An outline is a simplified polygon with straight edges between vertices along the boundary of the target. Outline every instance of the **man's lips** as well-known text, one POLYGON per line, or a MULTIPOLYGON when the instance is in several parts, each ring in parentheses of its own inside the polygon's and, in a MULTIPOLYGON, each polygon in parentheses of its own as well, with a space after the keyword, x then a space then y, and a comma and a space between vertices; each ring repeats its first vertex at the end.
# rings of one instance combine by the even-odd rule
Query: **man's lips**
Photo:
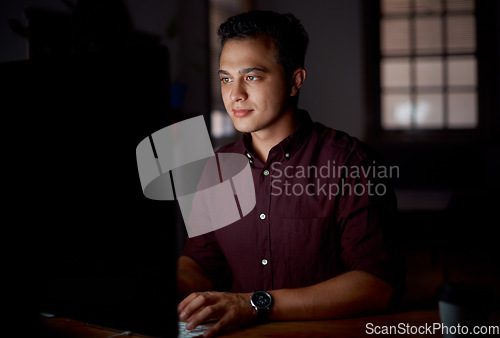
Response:
POLYGON ((237 108, 239 109, 233 109, 233 113, 235 117, 243 117, 247 115, 252 111, 254 110, 250 109, 241 109, 237 108))

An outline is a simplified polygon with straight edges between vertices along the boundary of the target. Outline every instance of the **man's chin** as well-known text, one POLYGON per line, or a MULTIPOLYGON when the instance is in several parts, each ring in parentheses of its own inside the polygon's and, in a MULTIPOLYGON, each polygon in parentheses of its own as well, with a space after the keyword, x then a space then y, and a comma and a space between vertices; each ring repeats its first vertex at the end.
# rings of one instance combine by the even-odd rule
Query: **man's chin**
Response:
POLYGON ((246 123, 242 123, 242 121, 233 121, 233 124, 236 130, 242 133, 249 133, 253 132, 255 128, 252 126, 246 123))
POLYGON ((250 133, 254 131, 251 129, 241 128, 237 128, 235 127, 236 130, 241 133, 250 133))

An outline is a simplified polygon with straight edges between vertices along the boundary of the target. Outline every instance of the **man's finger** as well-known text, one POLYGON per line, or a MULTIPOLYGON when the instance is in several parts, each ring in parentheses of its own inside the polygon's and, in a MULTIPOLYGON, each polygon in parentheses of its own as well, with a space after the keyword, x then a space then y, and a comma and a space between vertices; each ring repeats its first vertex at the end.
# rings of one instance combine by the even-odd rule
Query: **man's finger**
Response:
POLYGON ((188 319, 196 312, 202 307, 207 305, 211 303, 212 301, 213 296, 211 294, 207 293, 200 293, 195 296, 185 305, 183 309, 181 309, 179 317, 182 320, 186 320, 188 319))
POLYGON ((197 293, 192 293, 186 297, 178 304, 177 309, 178 313, 180 313, 196 296, 197 298, 197 293))
POLYGON ((205 307, 201 310, 193 315, 189 318, 187 328, 189 329, 193 329, 197 326, 207 321, 212 318, 216 318, 220 314, 224 313, 225 310, 223 305, 219 304, 210 305, 205 307))
POLYGON ((178 304, 177 309, 178 313, 179 313, 190 303, 202 293, 200 292, 196 292, 192 293, 185 298, 178 304))
POLYGON ((230 324, 233 319, 234 316, 226 312, 222 318, 213 325, 210 329, 206 330, 203 334, 204 337, 211 337, 217 334, 223 329, 230 324))

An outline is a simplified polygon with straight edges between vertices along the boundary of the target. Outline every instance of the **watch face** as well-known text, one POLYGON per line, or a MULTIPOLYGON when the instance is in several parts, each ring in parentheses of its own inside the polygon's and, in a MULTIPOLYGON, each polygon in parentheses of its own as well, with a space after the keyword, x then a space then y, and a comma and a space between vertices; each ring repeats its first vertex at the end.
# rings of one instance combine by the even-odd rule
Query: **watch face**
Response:
POLYGON ((253 294, 252 299, 253 304, 258 308, 265 308, 271 305, 271 297, 266 292, 262 291, 258 291, 253 294))

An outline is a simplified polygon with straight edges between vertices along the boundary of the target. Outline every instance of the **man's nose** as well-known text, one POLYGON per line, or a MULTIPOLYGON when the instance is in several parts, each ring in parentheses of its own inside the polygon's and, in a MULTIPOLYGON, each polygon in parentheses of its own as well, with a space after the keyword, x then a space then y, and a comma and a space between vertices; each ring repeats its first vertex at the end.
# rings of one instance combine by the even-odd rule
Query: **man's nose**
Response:
POLYGON ((231 93, 230 96, 231 100, 235 101, 235 102, 239 101, 243 101, 247 99, 248 96, 245 88, 244 83, 242 83, 238 81, 239 82, 234 83, 231 89, 231 93))

